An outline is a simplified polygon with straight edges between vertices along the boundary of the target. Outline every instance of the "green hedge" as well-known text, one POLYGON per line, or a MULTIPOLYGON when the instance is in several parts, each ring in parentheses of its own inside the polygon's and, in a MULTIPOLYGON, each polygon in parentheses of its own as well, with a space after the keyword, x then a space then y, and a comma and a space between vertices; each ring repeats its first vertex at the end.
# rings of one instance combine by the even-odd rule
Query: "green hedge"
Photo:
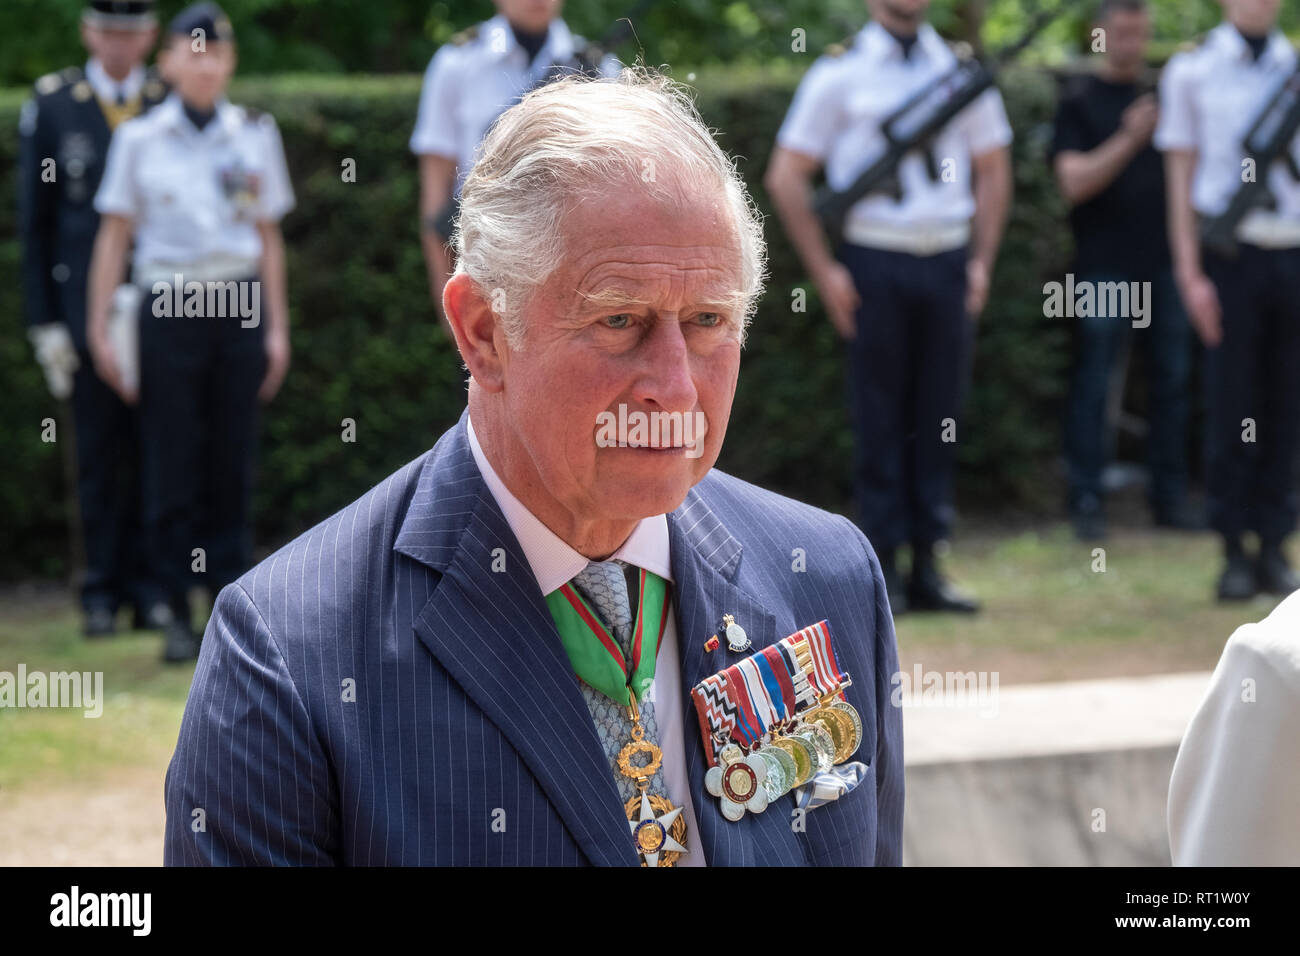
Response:
MULTIPOLYGON (((451 345, 438 330, 432 314, 417 234, 415 162, 405 146, 417 107, 419 77, 288 76, 240 82, 232 98, 273 112, 282 130, 299 204, 286 223, 295 357, 285 388, 264 417, 256 514, 259 544, 279 543, 343 506, 393 469, 428 448, 464 407, 464 378, 451 345), (356 443, 340 440, 345 417, 356 422, 356 443), (342 182, 341 163, 355 159, 356 183, 342 182)), ((1055 85, 1046 74, 1019 73, 1004 85, 1016 137, 1017 196, 989 307, 982 320, 973 389, 961 433, 961 497, 966 507, 995 503, 1040 504, 1059 436, 1057 407, 1064 388, 1065 327, 1042 318, 1041 283, 1061 270, 1068 252, 1059 208, 1042 157, 1044 124, 1050 119, 1055 85)), ((772 280, 750 336, 721 468, 831 509, 848 510, 851 445, 844 409, 845 380, 840 348, 774 219, 769 224, 772 280), (802 284, 810 291, 808 312, 791 312, 792 291, 802 284)), ((0 376, 8 393, 0 430, 6 461, 0 476, 0 577, 56 576, 66 572, 65 492, 60 446, 41 442, 41 420, 65 414, 47 394, 20 327, 21 306, 12 200, 0 204, 0 313, 11 317, 9 333, 0 337, 0 376)), ((740 165, 765 212, 771 211, 760 182, 774 135, 798 79, 798 70, 783 67, 702 71, 694 81, 702 113, 740 165)), ((19 91, 0 91, 0 195, 13 197, 19 91)))

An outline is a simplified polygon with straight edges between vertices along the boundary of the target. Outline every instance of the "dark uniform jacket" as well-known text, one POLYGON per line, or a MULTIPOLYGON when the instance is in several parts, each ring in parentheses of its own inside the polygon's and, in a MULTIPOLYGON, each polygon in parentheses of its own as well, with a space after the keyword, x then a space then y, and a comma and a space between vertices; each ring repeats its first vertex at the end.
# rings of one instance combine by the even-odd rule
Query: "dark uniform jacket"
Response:
MULTIPOLYGON (((78 349, 86 351, 85 316, 89 266, 99 219, 93 204, 103 171, 111 133, 109 123, 81 66, 46 75, 36 82, 32 99, 24 105, 20 122, 20 148, 18 184, 19 234, 23 247, 22 265, 26 320, 29 326, 49 322, 65 322, 78 349)), ((162 101, 168 89, 151 69, 140 94, 142 112, 162 101)))

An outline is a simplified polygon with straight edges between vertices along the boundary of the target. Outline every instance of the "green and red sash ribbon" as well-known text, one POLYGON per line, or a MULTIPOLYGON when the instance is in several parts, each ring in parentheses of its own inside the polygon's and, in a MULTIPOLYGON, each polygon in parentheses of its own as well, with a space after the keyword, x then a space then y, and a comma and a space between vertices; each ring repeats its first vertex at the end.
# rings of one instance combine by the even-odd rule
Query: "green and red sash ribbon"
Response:
POLYGON ((631 667, 629 667, 618 641, 601 620, 599 615, 570 582, 547 595, 545 599, 575 673, 592 687, 621 704, 628 704, 633 692, 639 702, 654 680, 657 653, 668 619, 670 584, 656 574, 639 568, 637 612, 633 626, 631 667))

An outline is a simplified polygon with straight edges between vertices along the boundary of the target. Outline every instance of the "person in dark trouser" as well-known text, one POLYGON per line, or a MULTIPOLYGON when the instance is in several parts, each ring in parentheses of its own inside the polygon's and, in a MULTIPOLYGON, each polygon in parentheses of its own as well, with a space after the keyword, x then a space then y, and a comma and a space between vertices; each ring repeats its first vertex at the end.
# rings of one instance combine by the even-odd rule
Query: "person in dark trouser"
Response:
MULTIPOLYGON (((1259 592, 1288 593, 1300 586, 1284 552, 1284 541, 1295 529, 1297 514, 1295 461, 1300 424, 1300 183, 1282 161, 1254 171, 1273 196, 1272 206, 1255 208, 1236 226, 1232 252, 1213 251, 1199 240, 1197 216, 1213 218, 1222 214, 1243 184, 1246 156, 1244 138, 1258 116, 1297 67, 1297 53, 1276 25, 1280 0, 1223 0, 1225 19, 1198 48, 1173 57, 1161 82, 1161 116, 1154 142, 1165 154, 1170 213, 1169 232, 1180 292, 1192 324, 1206 346, 1206 456, 1210 522, 1223 539, 1226 562, 1216 590, 1220 600, 1245 600, 1259 592), (1247 552, 1246 532, 1258 535, 1260 551, 1253 556, 1247 552)), ((1289 145, 1292 159, 1300 158, 1299 137, 1289 145)))
POLYGON ((1150 283, 1145 315, 1134 333, 1133 315, 1090 314, 1076 318, 1078 337, 1065 426, 1065 447, 1068 466, 1068 508, 1079 538, 1103 538, 1105 527, 1101 475, 1105 463, 1106 397, 1117 356, 1129 334, 1136 334, 1145 351, 1150 382, 1149 500, 1157 526, 1193 530, 1205 523, 1188 505, 1186 450, 1192 336, 1173 279, 1165 223, 1164 181, 1161 157, 1150 144, 1159 112, 1155 94, 1143 90, 1144 58, 1150 34, 1150 20, 1145 0, 1102 0, 1095 26, 1105 32, 1105 49, 1095 71, 1071 80, 1058 107, 1049 157, 1062 193, 1071 206, 1070 219, 1076 245, 1075 288, 1107 288, 1104 283, 1150 283))
POLYGON ((931 153, 945 162, 942 174, 932 178, 921 155, 908 155, 900 163, 901 200, 875 194, 856 203, 847 216, 844 242, 833 251, 810 207, 811 179, 824 164, 829 186, 843 190, 883 149, 882 121, 916 92, 952 69, 957 58, 924 19, 929 0, 868 0, 873 19, 847 48, 819 59, 805 75, 779 134, 765 182, 783 223, 847 348, 856 441, 855 481, 862 527, 880 557, 894 614, 909 609, 975 612, 979 604, 946 581, 937 564, 935 547, 949 536, 952 524, 951 483, 962 397, 970 363, 974 319, 983 309, 1010 199, 1010 128, 998 91, 989 90, 965 108, 936 138, 931 153), (899 547, 912 545, 912 568, 906 589, 896 561, 899 547))
POLYGON ((76 435, 77 488, 86 565, 80 589, 84 633, 90 638, 115 634, 117 610, 125 604, 134 606, 134 627, 160 628, 166 625, 167 607, 149 577, 141 545, 137 465, 137 424, 134 412, 95 375, 86 342, 85 315, 87 275, 99 217, 93 205, 111 135, 118 124, 160 102, 166 91, 160 79, 142 65, 157 36, 153 0, 125 3, 94 0, 83 11, 81 33, 91 57, 84 69, 75 66, 40 78, 20 117, 19 232, 23 247, 23 274, 28 331, 52 394, 59 399, 71 397, 76 435))
POLYGON ((196 657, 199 642, 192 629, 188 592, 192 584, 204 583, 214 595, 251 565, 250 505, 258 400, 270 401, 283 380, 290 359, 283 242, 278 223, 294 202, 277 126, 270 116, 229 104, 223 94, 235 65, 234 37, 228 18, 212 3, 189 6, 172 21, 162 63, 176 93, 146 118, 124 125, 112 148, 96 205, 103 217, 92 269, 90 340, 98 372, 127 400, 140 402, 146 530, 158 577, 166 589, 176 620, 168 627, 164 658, 172 662, 196 657), (139 388, 133 388, 105 336, 107 297, 121 273, 125 248, 132 235, 137 243, 133 279, 144 293, 139 315, 139 388))

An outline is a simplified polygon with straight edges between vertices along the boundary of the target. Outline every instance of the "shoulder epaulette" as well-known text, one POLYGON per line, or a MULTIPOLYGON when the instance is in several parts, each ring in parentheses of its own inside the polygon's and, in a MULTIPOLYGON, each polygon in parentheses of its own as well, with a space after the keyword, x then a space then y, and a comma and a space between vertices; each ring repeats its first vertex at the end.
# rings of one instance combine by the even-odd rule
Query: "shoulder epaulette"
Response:
POLYGON ((449 42, 454 45, 459 46, 463 46, 472 42, 477 39, 479 32, 479 25, 473 25, 452 35, 449 42))
POLYGON ((841 56, 853 47, 857 34, 853 33, 841 40, 829 44, 823 51, 824 55, 832 57, 837 57, 841 56))
POLYGON ((34 85, 35 92, 40 95, 48 95, 56 92, 68 85, 74 84, 82 79, 82 71, 80 67, 72 66, 59 71, 49 73, 39 78, 34 85))

